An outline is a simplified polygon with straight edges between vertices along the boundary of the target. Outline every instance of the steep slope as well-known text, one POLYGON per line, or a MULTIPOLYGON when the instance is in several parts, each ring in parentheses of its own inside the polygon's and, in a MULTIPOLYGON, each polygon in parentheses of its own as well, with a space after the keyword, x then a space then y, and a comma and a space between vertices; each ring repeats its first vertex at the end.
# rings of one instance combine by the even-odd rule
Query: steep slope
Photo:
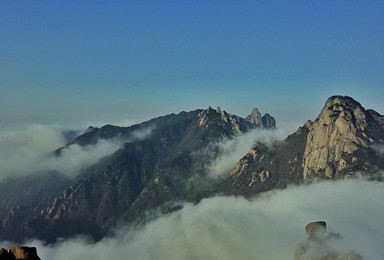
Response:
POLYGON ((223 183, 219 185, 218 192, 226 194, 242 195, 246 197, 250 197, 262 192, 277 188, 283 188, 290 183, 299 183, 302 179, 303 168, 302 164, 305 146, 305 141, 309 131, 308 127, 311 123, 309 120, 304 126, 300 128, 293 134, 287 137, 284 141, 275 143, 268 146, 259 142, 255 143, 251 149, 237 164, 228 177, 223 183))
POLYGON ((221 110, 209 107, 208 109, 169 115, 161 117, 127 128, 108 125, 100 128, 91 128, 84 134, 77 137, 65 147, 56 151, 56 155, 60 157, 61 151, 73 143, 83 146, 96 143, 99 139, 122 138, 128 141, 110 158, 92 174, 83 178, 66 189, 60 196, 54 197, 47 203, 36 205, 27 205, 22 207, 14 213, 9 212, 2 224, 3 230, 2 238, 20 241, 28 237, 37 237, 46 241, 53 242, 59 237, 65 237, 77 234, 90 234, 97 240, 107 234, 109 228, 121 223, 138 221, 145 211, 159 209, 164 212, 169 212, 178 208, 177 201, 198 201, 206 191, 200 184, 194 183, 193 179, 198 179, 205 174, 206 165, 218 155, 218 150, 210 150, 203 154, 195 152, 201 150, 210 144, 233 138, 237 135, 261 126, 221 110), (134 138, 145 130, 150 129, 145 138, 134 138))
POLYGON ((370 146, 375 145, 383 144, 384 140, 384 129, 381 124, 383 117, 372 111, 367 111, 356 101, 348 97, 335 96, 327 100, 320 114, 311 127, 311 130, 307 137, 303 165, 304 169, 303 174, 303 180, 309 180, 318 178, 322 179, 327 178, 334 179, 356 174, 356 171, 377 171, 383 167, 382 163, 372 150, 370 146), (376 118, 371 114, 375 114, 376 118))
POLYGON ((356 101, 350 97, 340 96, 333 96, 327 100, 315 122, 309 121, 295 133, 289 136, 282 142, 276 143, 268 147, 264 144, 256 143, 250 151, 239 162, 226 181, 217 190, 226 194, 238 194, 250 197, 262 191, 285 187, 288 183, 301 183, 315 180, 332 179, 337 179, 356 176, 367 176, 381 179, 384 175, 384 155, 376 148, 384 145, 384 116, 372 110, 366 110, 356 101))

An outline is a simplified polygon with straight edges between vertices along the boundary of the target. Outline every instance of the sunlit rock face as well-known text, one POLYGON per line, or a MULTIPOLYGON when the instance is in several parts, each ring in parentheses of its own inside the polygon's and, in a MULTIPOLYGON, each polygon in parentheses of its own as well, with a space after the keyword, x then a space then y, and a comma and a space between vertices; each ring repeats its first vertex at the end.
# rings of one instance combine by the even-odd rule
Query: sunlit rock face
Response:
POLYGON ((242 118, 235 115, 230 114, 218 107, 215 109, 209 107, 206 109, 201 111, 198 115, 198 125, 205 130, 207 130, 210 134, 223 133, 223 138, 228 137, 233 137, 239 133, 243 133, 249 130, 259 126, 252 123, 242 118))
POLYGON ((251 123, 257 125, 255 126, 262 127, 268 129, 272 129, 276 127, 276 122, 274 118, 269 114, 267 113, 263 116, 261 116, 261 114, 258 109, 259 108, 254 108, 251 113, 251 114, 246 117, 246 120, 251 123))
MULTIPOLYGON (((291 183, 298 183, 329 179, 338 179, 363 176, 382 180, 384 175, 384 116, 372 110, 366 110, 356 101, 350 97, 340 96, 333 96, 327 100, 317 119, 313 122, 309 120, 293 134, 289 136, 282 142, 277 142, 267 145, 260 143, 255 143, 251 149, 237 164, 225 182, 220 186, 219 190, 227 194, 237 194, 250 197, 263 191, 279 188, 283 188, 291 183)), ((253 114, 257 114, 255 109, 253 114)))
POLYGON ((261 114, 258 109, 259 108, 254 108, 251 113, 251 114, 247 116, 246 120, 247 120, 252 123, 259 125, 261 125, 262 121, 261 123, 261 114))
POLYGON ((372 171, 379 170, 380 166, 373 162, 366 160, 373 157, 369 155, 370 146, 375 145, 382 144, 384 139, 384 129, 382 125, 383 116, 375 112, 365 110, 358 102, 349 97, 333 96, 327 100, 319 116, 311 126, 306 142, 303 161, 303 180, 324 179, 332 179, 357 174, 352 172, 353 170, 366 171, 372 171))
POLYGON ((40 258, 37 253, 37 249, 35 247, 19 246, 13 246, 13 247, 6 249, 2 248, 1 250, 0 248, 0 260, 40 260, 40 258))

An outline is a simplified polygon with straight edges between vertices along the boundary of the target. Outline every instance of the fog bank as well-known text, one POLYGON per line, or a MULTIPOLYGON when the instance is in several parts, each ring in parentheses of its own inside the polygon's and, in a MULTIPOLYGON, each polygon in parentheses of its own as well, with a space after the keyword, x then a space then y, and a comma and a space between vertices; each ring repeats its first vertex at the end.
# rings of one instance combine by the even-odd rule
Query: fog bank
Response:
POLYGON ((383 242, 384 226, 381 221, 384 217, 384 205, 382 201, 384 194, 384 183, 372 182, 361 180, 344 180, 332 182, 325 182, 295 187, 290 187, 284 190, 268 192, 251 201, 233 197, 217 197, 203 200, 199 205, 185 204, 182 210, 160 218, 147 224, 144 228, 138 230, 120 229, 114 237, 105 239, 95 244, 88 243, 86 239, 81 238, 66 240, 52 246, 44 246, 38 241, 33 241, 27 244, 36 246, 42 259, 62 260, 73 259, 173 259, 177 260, 214 259, 235 259, 282 260, 293 259, 297 244, 306 238, 305 225, 311 221, 324 220, 328 223, 328 232, 338 232, 343 238, 333 244, 339 252, 346 252, 353 249, 367 259, 383 259, 384 253, 383 242))

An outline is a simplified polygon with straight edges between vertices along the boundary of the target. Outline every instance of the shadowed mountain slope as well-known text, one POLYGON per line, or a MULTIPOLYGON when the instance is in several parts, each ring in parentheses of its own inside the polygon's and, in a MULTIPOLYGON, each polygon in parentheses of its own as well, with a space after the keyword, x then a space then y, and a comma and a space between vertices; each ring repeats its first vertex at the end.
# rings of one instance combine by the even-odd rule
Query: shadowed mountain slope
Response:
MULTIPOLYGON (((119 138, 125 141, 124 145, 90 174, 85 176, 65 189, 60 195, 48 196, 47 202, 36 204, 16 205, 8 211, 2 223, 3 232, 2 238, 20 241, 28 237, 36 237, 52 243, 59 237, 65 237, 77 234, 90 234, 97 240, 106 235, 110 228, 120 223, 137 222, 145 211, 159 209, 163 212, 173 211, 179 207, 174 202, 183 201, 198 201, 206 191, 192 181, 206 175, 206 166, 218 156, 219 150, 203 150, 210 144, 233 138, 242 133, 247 132, 255 128, 264 128, 261 124, 256 124, 217 108, 216 110, 209 107, 208 109, 169 115, 153 119, 138 125, 127 127, 120 127, 108 125, 98 128, 89 128, 87 132, 77 137, 66 146, 57 150, 54 155, 61 156, 62 151, 72 144, 83 146, 97 143, 101 139, 119 138), (206 151, 200 154, 195 151, 206 151)), ((274 119, 271 118, 265 128, 274 128, 274 119)))

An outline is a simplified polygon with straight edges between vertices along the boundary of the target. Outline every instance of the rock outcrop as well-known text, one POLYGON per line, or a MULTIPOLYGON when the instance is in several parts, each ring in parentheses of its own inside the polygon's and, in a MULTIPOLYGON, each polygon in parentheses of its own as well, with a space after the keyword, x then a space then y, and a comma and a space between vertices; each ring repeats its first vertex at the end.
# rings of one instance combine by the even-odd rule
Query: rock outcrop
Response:
POLYGON ((37 253, 37 249, 35 247, 19 246, 15 246, 7 249, 0 249, 0 260, 40 260, 40 258, 37 253))
POLYGON ((261 118, 262 126, 267 129, 272 129, 276 128, 276 123, 275 119, 269 114, 267 113, 261 118))
POLYGON ((347 252, 339 252, 335 250, 331 249, 330 244, 335 242, 333 240, 342 238, 339 234, 335 236, 336 235, 325 236, 326 230, 326 222, 322 221, 318 221, 316 222, 312 222, 306 225, 305 229, 309 237, 304 241, 298 244, 295 253, 294 260, 322 259, 325 260, 363 260, 363 257, 353 251, 347 252))
POLYGON ((16 260, 16 258, 13 253, 8 252, 8 250, 3 248, 1 248, 0 251, 0 260, 16 260))
POLYGON ((260 126, 262 123, 261 118, 261 114, 258 109, 259 108, 254 108, 251 113, 251 114, 246 117, 246 120, 252 123, 260 126))
POLYGON ((225 135, 231 133, 232 137, 240 133, 243 133, 252 129, 261 126, 259 125, 255 125, 248 121, 238 116, 230 114, 222 110, 218 106, 216 110, 210 107, 202 111, 198 115, 198 122, 199 126, 204 128, 212 133, 216 132, 220 133, 223 131, 217 131, 221 129, 225 130, 225 135))
POLYGON ((267 113, 263 116, 261 116, 261 114, 258 109, 259 108, 254 108, 251 113, 251 114, 246 117, 246 120, 251 123, 257 125, 255 126, 262 127, 268 129, 272 129, 276 128, 276 122, 274 118, 269 114, 267 113))
POLYGON ((303 180, 310 180, 318 178, 323 179, 341 178, 346 176, 355 174, 356 170, 361 171, 379 171, 381 167, 374 162, 370 162, 372 157, 369 153, 370 146, 384 143, 384 129, 381 123, 384 118, 377 113, 366 111, 358 102, 348 97, 335 96, 328 99, 318 117, 310 127, 310 131, 307 137, 303 163, 303 180))
POLYGON ((340 96, 333 96, 327 100, 317 119, 313 122, 309 120, 293 134, 287 137, 284 141, 275 143, 269 146, 256 142, 251 149, 238 163, 226 181, 220 186, 219 191, 228 194, 237 194, 250 197, 260 192, 278 188, 282 188, 291 183, 300 183, 326 179, 337 179, 364 176, 381 180, 384 176, 384 156, 380 149, 384 144, 384 116, 372 110, 366 110, 356 101, 350 97, 340 96))

